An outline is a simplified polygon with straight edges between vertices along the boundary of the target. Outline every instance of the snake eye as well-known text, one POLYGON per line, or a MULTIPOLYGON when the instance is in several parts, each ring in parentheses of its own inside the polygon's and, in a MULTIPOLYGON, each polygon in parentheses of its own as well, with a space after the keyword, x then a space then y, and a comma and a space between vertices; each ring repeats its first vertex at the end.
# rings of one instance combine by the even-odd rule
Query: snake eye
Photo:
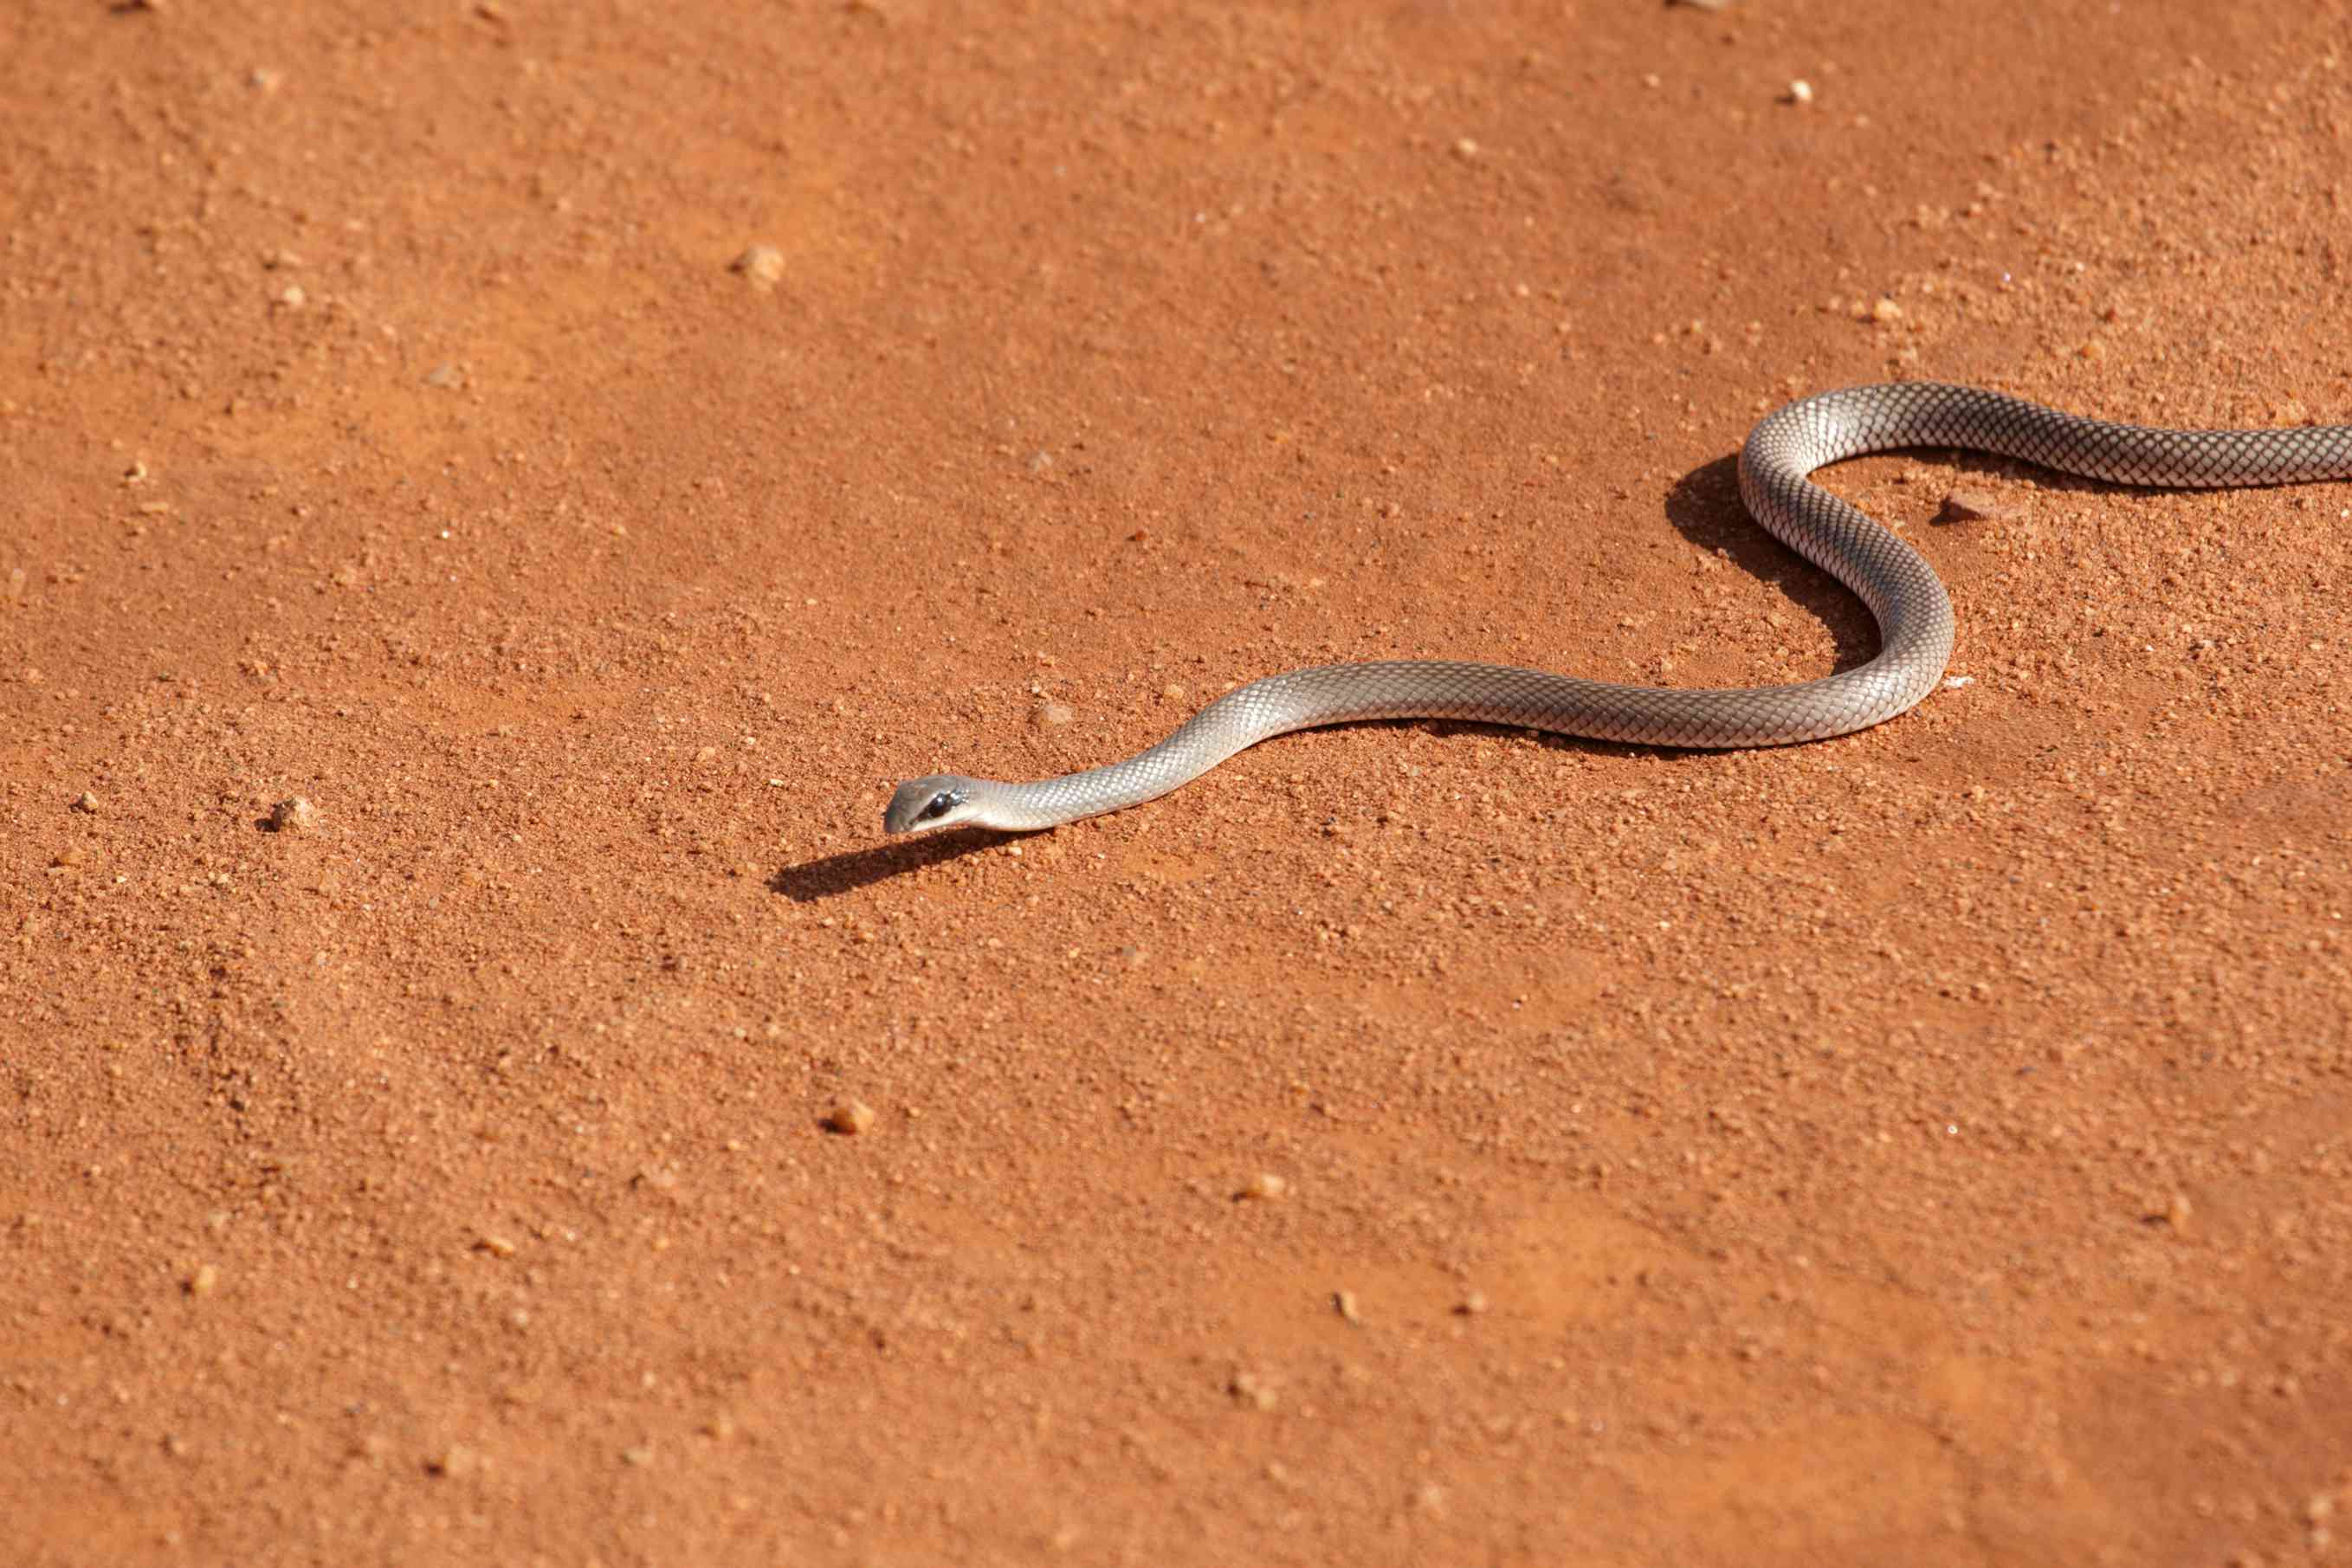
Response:
POLYGON ((959 797, 954 791, 942 791, 932 798, 925 806, 919 815, 919 821, 935 821, 946 815, 959 801, 959 797))

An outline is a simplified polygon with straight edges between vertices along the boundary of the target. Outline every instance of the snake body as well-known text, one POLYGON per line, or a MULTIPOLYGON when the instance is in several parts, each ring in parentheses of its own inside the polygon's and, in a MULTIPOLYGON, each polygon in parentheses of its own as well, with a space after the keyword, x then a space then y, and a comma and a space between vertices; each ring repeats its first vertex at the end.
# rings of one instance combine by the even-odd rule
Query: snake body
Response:
POLYGON ((1768 747, 1826 738, 1872 727, 1911 708, 1936 688, 1952 651, 1957 623, 1948 594, 1930 566, 1914 549, 1854 507, 1810 482, 1812 470, 1856 455, 1906 447, 1963 448, 2025 460, 2066 474, 2143 487, 2240 487, 2352 476, 2352 425, 2246 430, 2171 430, 2093 420, 1994 392, 1927 382, 1852 387, 1800 399, 1767 415, 1748 436, 1738 461, 1739 489, 1748 509, 1774 536, 1840 580, 1867 604, 1880 628, 1881 651, 1862 665, 1805 683, 1743 688, 1664 688, 1612 684, 1492 664, 1412 661, 1353 663, 1296 670, 1255 680, 1218 698, 1156 745, 1123 761, 1044 780, 1013 783, 940 773, 900 784, 885 814, 887 833, 965 823, 1011 831, 1036 831, 1144 802, 1182 786, 1249 745, 1297 729, 1351 721, 1423 717, 1486 722, 1622 742, 1697 749, 1768 747))

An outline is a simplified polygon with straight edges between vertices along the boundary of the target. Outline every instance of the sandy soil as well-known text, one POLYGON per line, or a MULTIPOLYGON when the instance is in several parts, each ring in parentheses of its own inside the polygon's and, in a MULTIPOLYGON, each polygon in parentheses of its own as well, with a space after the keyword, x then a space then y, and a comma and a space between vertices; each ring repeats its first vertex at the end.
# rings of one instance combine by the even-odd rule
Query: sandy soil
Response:
POLYGON ((1874 733, 1780 753, 1678 756, 1435 724, 1326 730, 1259 747, 1166 801, 1037 838, 880 841, 889 784, 935 767, 1027 777, 1124 756, 1234 681, 1330 657, 1454 654, 1679 685, 1803 679, 1869 653, 1866 614, 1743 518, 1729 460, 1755 415, 1800 391, 1899 375, 1970 381, 2119 418, 2235 424, 2352 419, 2352 78, 2344 0, 1477 5, 965 8, 936 2, 106 6, 42 0, 5 20, 0 291, 0 1558, 13 1563, 2299 1563, 2352 1552, 2352 487, 2143 495, 1942 452, 1850 464, 1828 481, 1922 540, 1961 609, 1960 685, 1874 733), (1936 525, 1955 486, 2007 515, 1936 525))

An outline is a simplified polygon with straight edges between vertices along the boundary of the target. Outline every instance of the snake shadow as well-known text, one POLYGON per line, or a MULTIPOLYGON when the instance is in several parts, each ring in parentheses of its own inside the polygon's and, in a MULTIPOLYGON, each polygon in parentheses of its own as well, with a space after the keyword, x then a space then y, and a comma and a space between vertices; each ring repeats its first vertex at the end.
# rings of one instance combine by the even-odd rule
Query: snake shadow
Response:
POLYGON ((1814 565, 1768 532, 1748 511, 1738 493, 1737 456, 1724 456, 1688 472, 1671 486, 1664 505, 1669 521, 1688 541, 1704 549, 1722 552, 1737 568, 1772 587, 1826 628, 1833 639, 1835 670, 1843 670, 1869 661, 1880 648, 1876 624, 1866 606, 1832 575, 1814 565))
POLYGON ((887 841, 779 869, 767 880, 768 890, 804 904, 819 902, 890 878, 931 868, 1028 835, 967 827, 887 841))
MULTIPOLYGON (((1695 468, 1675 482, 1665 499, 1669 522, 1696 546, 1722 552, 1741 570, 1773 587, 1830 631, 1834 642, 1834 670, 1843 670, 1869 661, 1881 647, 1875 621, 1860 600, 1831 575, 1772 536, 1747 509, 1738 494, 1737 456, 1727 455, 1695 468)), ((1934 454, 1965 478, 2002 485, 2029 476, 2038 491, 2103 495, 2190 495, 2203 493, 2194 487, 2130 484, 2069 474, 2022 459, 1963 448, 1920 446, 1869 455, 1884 458, 1900 453, 1934 454)), ((1952 534, 1963 538, 1975 528, 2000 528, 2000 521, 1951 526, 1952 534)), ((1941 534, 1948 526, 1939 518, 1929 518, 1933 530, 1941 534)), ((1921 544, 1916 533, 1906 531, 1906 543, 1921 544)))

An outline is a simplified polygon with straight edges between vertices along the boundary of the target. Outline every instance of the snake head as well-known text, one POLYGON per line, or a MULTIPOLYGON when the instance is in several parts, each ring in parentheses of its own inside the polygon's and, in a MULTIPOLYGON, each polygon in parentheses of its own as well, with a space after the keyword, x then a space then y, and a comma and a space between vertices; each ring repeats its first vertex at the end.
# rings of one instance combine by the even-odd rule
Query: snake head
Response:
POLYGON ((885 811, 885 832, 893 835, 955 824, 977 814, 971 800, 972 780, 958 775, 931 775, 899 784, 885 811))

